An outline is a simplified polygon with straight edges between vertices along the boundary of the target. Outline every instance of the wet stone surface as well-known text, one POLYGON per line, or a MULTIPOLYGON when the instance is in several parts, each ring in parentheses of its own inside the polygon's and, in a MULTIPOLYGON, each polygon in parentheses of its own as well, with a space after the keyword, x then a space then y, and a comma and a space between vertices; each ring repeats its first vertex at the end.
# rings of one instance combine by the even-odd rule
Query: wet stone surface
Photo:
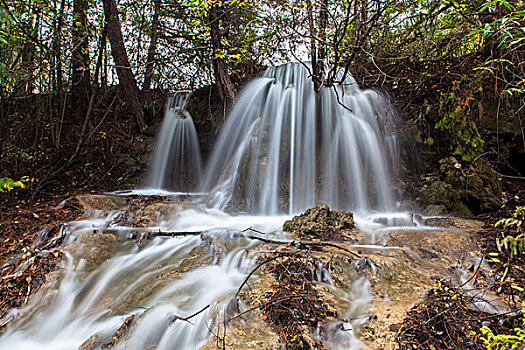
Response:
POLYGON ((297 239, 316 239, 332 241, 357 241, 360 236, 354 224, 353 213, 342 210, 332 210, 326 205, 318 205, 318 206, 308 209, 302 214, 284 223, 283 230, 287 232, 293 237, 297 239))

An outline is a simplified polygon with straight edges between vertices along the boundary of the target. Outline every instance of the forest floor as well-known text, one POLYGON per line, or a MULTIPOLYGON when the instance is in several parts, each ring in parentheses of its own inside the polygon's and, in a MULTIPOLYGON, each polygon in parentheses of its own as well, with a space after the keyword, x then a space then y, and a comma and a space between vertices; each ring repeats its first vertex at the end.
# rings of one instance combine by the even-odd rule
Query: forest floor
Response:
MULTIPOLYGON (((355 268, 359 262, 367 275, 374 282, 374 277, 365 255, 355 256, 337 248, 319 245, 319 241, 314 239, 313 244, 318 244, 317 248, 283 247, 260 257, 266 282, 250 282, 250 291, 244 291, 239 295, 252 308, 263 299, 268 301, 256 314, 272 328, 263 334, 268 341, 275 341, 274 331, 289 348, 323 348, 311 335, 312 331, 337 315, 338 303, 324 287, 320 287, 311 280, 311 269, 330 265, 334 267, 337 283, 348 286, 351 279, 340 272, 355 268), (289 295, 302 295, 317 302, 304 304, 289 295)), ((468 307, 474 300, 464 289, 448 280, 440 279, 430 282, 425 278, 427 282, 419 284, 410 282, 411 290, 417 294, 425 290, 426 298, 415 306, 409 297, 396 312, 392 310, 388 303, 378 302, 370 317, 371 323, 363 328, 363 337, 368 342, 381 344, 386 348, 394 348, 393 341, 400 349, 425 348, 446 349, 452 346, 457 349, 483 349, 481 327, 488 326, 494 333, 512 336, 520 324, 522 316, 518 313, 492 315, 468 307)), ((25 305, 30 297, 44 284, 49 273, 59 267, 62 256, 61 244, 68 234, 67 222, 75 220, 85 214, 85 207, 74 194, 34 202, 28 207, 28 200, 2 204, 0 236, 3 243, 0 248, 0 332, 6 329, 12 319, 7 312, 25 305)), ((468 236, 472 244, 478 245, 482 260, 477 264, 471 264, 467 269, 470 277, 467 283, 479 289, 488 290, 516 310, 521 309, 525 294, 525 275, 522 255, 511 255, 495 242, 503 233, 507 234, 504 228, 494 226, 495 222, 504 217, 522 202, 523 193, 507 194, 506 206, 501 212, 479 216, 475 219, 482 222, 475 228, 476 236, 468 236)), ((347 222, 348 218, 343 215, 316 226, 322 231, 321 242, 338 245, 343 241, 357 239, 358 235, 347 222)), ((433 258, 441 253, 440 249, 425 246, 419 250, 433 258)), ((370 256, 370 260, 387 271, 388 264, 379 257, 370 256)), ((391 239, 411 242, 402 232, 391 239)), ((138 200, 145 208, 156 198, 138 200)), ((240 337, 240 330, 230 329, 230 336, 240 337)), ((316 237, 298 236, 307 243, 316 237)), ((141 212, 141 204, 128 209, 141 212)), ((437 223, 455 225, 453 219, 437 223)), ((401 270, 392 274, 405 275, 401 270)), ((413 236, 414 242, 421 239, 413 236)), ((458 243, 459 250, 465 248, 458 243)))

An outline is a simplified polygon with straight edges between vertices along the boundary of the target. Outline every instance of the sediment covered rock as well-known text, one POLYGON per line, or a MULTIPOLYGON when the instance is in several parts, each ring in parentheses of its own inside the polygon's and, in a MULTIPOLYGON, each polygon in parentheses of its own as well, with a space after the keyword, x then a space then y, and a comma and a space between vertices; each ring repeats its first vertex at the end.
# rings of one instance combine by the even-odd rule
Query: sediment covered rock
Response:
POLYGON ((294 238, 301 239, 316 239, 337 241, 354 240, 358 239, 358 233, 355 227, 352 213, 344 210, 330 210, 327 205, 319 205, 306 210, 303 214, 296 216, 291 220, 286 221, 283 226, 283 230, 291 234, 294 238))

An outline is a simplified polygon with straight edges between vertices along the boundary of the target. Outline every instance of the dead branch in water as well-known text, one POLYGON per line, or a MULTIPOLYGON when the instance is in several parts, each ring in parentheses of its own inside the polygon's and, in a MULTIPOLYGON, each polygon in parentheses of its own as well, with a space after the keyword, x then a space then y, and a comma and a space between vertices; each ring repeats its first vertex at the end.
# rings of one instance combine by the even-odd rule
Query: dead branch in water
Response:
POLYGON ((246 284, 251 277, 258 269, 264 265, 281 257, 288 256, 297 255, 301 251, 295 251, 297 252, 282 252, 279 254, 273 257, 267 259, 258 264, 247 276, 238 289, 237 293, 235 294, 234 298, 237 298, 242 289, 246 284))
MULTIPOLYGON (((296 240, 288 241, 275 240, 250 234, 242 234, 249 230, 263 234, 265 233, 249 228, 238 232, 241 236, 249 239, 258 240, 265 243, 279 245, 288 245, 292 247, 296 247, 301 249, 305 248, 310 249, 314 248, 331 247, 341 250, 358 258, 362 258, 360 255, 344 247, 339 246, 339 245, 327 242, 308 242, 296 240)), ((133 239, 151 239, 157 237, 170 237, 193 236, 199 235, 203 233, 203 231, 160 231, 135 232, 128 235, 128 238, 133 239)), ((113 229, 107 229, 102 231, 105 233, 117 233, 120 231, 113 229)), ((97 233, 95 229, 93 233, 97 233)))
POLYGON ((210 304, 208 304, 208 305, 191 315, 186 317, 182 317, 175 315, 171 318, 170 319, 170 323, 172 323, 176 321, 177 320, 185 321, 193 325, 193 323, 189 321, 191 319, 208 309, 210 306, 210 304))

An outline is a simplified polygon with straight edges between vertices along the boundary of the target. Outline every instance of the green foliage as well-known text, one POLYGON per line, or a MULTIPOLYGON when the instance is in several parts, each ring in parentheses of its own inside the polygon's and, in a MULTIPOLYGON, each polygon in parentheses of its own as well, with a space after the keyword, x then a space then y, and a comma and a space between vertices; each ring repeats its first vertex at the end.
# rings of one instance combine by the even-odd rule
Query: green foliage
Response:
POLYGON ((512 257, 516 256, 525 252, 525 234, 523 230, 522 224, 525 219, 525 206, 517 206, 513 214, 513 217, 499 220, 494 226, 502 226, 513 231, 512 234, 506 235, 498 244, 504 248, 510 253, 512 257))
POLYGON ((485 23, 479 26, 473 31, 472 35, 480 35, 486 43, 495 42, 498 51, 486 60, 482 66, 475 69, 484 71, 490 74, 503 83, 502 92, 510 97, 525 94, 525 77, 524 73, 525 61, 523 53, 523 45, 525 45, 525 11, 523 2, 518 2, 506 0, 492 0, 486 2, 479 11, 480 15, 485 16, 491 16, 495 19, 489 23, 485 23))
POLYGON ((434 145, 434 141, 435 142, 433 138, 431 137, 427 137, 429 138, 425 139, 423 143, 428 146, 430 146, 434 145))
POLYGON ((467 89, 466 93, 461 86, 460 81, 455 81, 451 93, 442 93, 438 113, 441 119, 435 126, 436 129, 442 130, 447 130, 451 133, 452 139, 453 154, 461 156, 464 161, 471 161, 479 154, 483 152, 483 147, 484 141, 481 136, 475 123, 469 116, 472 101, 474 101, 473 93, 467 89))
POLYGON ((26 187, 25 183, 29 181, 29 177, 22 177, 19 181, 15 181, 10 178, 6 177, 2 177, 4 178, 0 178, 0 193, 3 192, 9 192, 14 189, 17 188, 24 188, 26 187))
POLYGON ((481 339, 487 347, 488 350, 513 350, 522 349, 525 343, 525 331, 522 329, 525 328, 525 317, 522 317, 522 324, 522 328, 517 327, 513 329, 515 334, 494 334, 492 330, 485 326, 481 328, 481 331, 484 336, 481 339))

